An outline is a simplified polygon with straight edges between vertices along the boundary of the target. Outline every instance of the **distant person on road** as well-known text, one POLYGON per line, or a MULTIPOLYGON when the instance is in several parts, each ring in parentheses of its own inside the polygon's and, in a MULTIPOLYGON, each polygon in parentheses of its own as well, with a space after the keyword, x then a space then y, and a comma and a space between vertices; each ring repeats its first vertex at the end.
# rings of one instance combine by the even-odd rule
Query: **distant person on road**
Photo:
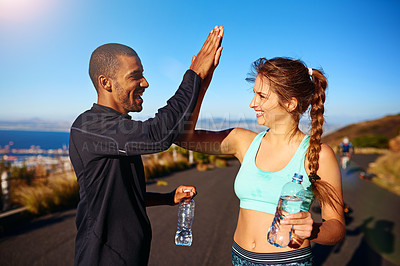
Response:
POLYGON ((353 153, 353 146, 347 137, 345 137, 342 143, 340 143, 339 147, 341 155, 340 156, 340 161, 342 169, 346 169, 348 167, 349 163, 350 160, 353 153))
POLYGON ((352 154, 353 154, 354 149, 352 144, 349 140, 348 137, 344 137, 342 142, 339 146, 342 156, 348 156, 350 160, 352 154))
POLYGON ((186 73, 180 86, 173 97, 169 99, 167 105, 159 110, 154 118, 144 121, 131 120, 127 112, 141 112, 143 100, 141 96, 149 85, 143 74, 143 66, 137 53, 129 47, 119 44, 106 44, 99 47, 92 53, 89 68, 89 74, 98 94, 98 101, 91 109, 79 115, 71 127, 70 142, 70 156, 80 187, 80 200, 77 210, 76 222, 77 228, 74 263, 76 265, 147 265, 149 256, 152 233, 145 207, 164 204, 175 205, 184 197, 193 197, 196 193, 194 186, 179 186, 174 192, 163 194, 146 192, 144 170, 141 155, 160 152, 169 148, 179 135, 195 107, 198 96, 205 87, 201 88, 204 79, 215 67, 221 54, 222 27, 214 27, 203 46, 186 73))
POLYGON ((340 170, 333 150, 327 144, 321 144, 321 136, 323 131, 325 91, 327 87, 327 81, 322 72, 316 69, 307 68, 301 61, 284 58, 274 58, 269 60, 261 58, 253 63, 254 72, 248 81, 254 82, 254 97, 250 104, 256 113, 258 124, 266 126, 266 130, 258 134, 242 128, 236 128, 218 132, 195 130, 193 125, 197 120, 197 116, 205 91, 201 94, 194 114, 185 134, 180 136, 176 143, 181 146, 199 152, 211 154, 233 154, 241 163, 241 167, 237 175, 234 186, 235 192, 240 200, 240 210, 232 250, 232 265, 263 265, 268 264, 312 265, 310 241, 327 245, 334 245, 344 239, 345 227, 340 170), (290 245, 285 248, 275 247, 267 242, 267 232, 273 220, 282 187, 293 178, 294 172, 304 176, 302 184, 306 191, 306 200, 302 203, 301 212, 289 215, 283 223, 293 225, 294 233, 290 245), (315 196, 321 203, 323 223, 314 222, 309 211, 310 205, 315 196), (310 109, 311 125, 310 135, 305 135, 299 128, 300 116, 310 109))

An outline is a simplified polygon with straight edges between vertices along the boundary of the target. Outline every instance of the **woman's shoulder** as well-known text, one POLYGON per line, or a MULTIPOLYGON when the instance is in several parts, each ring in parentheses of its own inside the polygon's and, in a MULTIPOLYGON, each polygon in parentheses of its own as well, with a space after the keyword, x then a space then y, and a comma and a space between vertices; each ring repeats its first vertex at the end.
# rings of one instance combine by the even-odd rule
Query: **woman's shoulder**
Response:
POLYGON ((240 160, 238 161, 242 161, 243 158, 249 147, 254 139, 259 133, 254 132, 250 130, 242 128, 234 128, 230 134, 230 136, 233 140, 235 143, 236 150, 236 154, 235 156, 240 160))
POLYGON ((256 132, 255 132, 248 129, 242 128, 234 128, 233 131, 237 134, 241 136, 246 137, 253 138, 259 134, 261 134, 256 132))
POLYGON ((232 136, 238 141, 236 142, 244 143, 242 144, 248 143, 250 144, 259 133, 246 129, 242 128, 234 128, 231 133, 232 133, 232 136))
MULTIPOLYGON (((326 172, 329 172, 333 168, 334 170, 337 166, 337 161, 335 153, 332 148, 328 145, 323 143, 321 143, 321 149, 319 153, 319 160, 318 158, 319 166, 319 171, 318 169, 319 174, 326 172)), ((306 155, 306 157, 307 167, 305 168, 308 169, 309 160, 308 159, 306 155)), ((307 174, 308 173, 310 172, 307 170, 307 174)))
POLYGON ((335 160, 336 162, 336 157, 335 153, 331 147, 327 144, 321 143, 320 160, 322 162, 326 161, 335 160))
POLYGON ((340 181, 340 170, 336 156, 333 150, 329 145, 325 144, 321 144, 321 149, 319 159, 319 168, 318 173, 323 180, 328 181, 332 183, 335 183, 340 181))

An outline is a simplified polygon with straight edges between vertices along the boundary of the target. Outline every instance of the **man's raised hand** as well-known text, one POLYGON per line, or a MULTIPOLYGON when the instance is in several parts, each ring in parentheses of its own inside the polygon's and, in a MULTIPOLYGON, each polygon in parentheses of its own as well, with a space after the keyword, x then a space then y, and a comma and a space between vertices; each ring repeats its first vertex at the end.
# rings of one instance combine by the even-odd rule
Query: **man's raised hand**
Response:
POLYGON ((214 71, 219 62, 222 50, 221 44, 223 35, 224 34, 224 30, 222 26, 215 26, 215 28, 211 31, 206 40, 203 46, 197 55, 193 59, 191 64, 190 69, 197 73, 200 77, 203 81, 210 73, 214 71))

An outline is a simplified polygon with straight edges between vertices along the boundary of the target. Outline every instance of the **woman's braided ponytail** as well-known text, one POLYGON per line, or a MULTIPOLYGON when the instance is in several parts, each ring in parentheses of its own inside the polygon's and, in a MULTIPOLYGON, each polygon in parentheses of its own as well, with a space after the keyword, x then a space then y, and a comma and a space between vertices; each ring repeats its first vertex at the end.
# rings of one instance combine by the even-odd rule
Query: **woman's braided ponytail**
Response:
POLYGON ((336 204, 343 205, 339 197, 332 186, 327 182, 323 181, 317 174, 319 167, 319 154, 321 150, 321 139, 323 131, 323 126, 325 121, 324 117, 324 113, 325 91, 327 87, 327 80, 321 71, 314 69, 312 71, 312 79, 315 91, 313 95, 312 94, 310 113, 311 122, 310 139, 310 144, 307 153, 307 158, 309 163, 308 167, 310 171, 309 177, 311 184, 311 188, 314 194, 319 201, 321 205, 327 204, 336 209, 336 204))

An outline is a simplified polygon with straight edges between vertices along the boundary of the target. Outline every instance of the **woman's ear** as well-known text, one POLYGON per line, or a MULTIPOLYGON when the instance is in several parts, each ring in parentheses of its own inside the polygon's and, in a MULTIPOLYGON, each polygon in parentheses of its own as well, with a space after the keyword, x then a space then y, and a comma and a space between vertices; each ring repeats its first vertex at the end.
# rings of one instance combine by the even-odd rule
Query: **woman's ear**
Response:
POLYGON ((288 111, 288 112, 292 112, 296 109, 298 105, 298 101, 297 98, 293 97, 287 102, 286 106, 288 111))

